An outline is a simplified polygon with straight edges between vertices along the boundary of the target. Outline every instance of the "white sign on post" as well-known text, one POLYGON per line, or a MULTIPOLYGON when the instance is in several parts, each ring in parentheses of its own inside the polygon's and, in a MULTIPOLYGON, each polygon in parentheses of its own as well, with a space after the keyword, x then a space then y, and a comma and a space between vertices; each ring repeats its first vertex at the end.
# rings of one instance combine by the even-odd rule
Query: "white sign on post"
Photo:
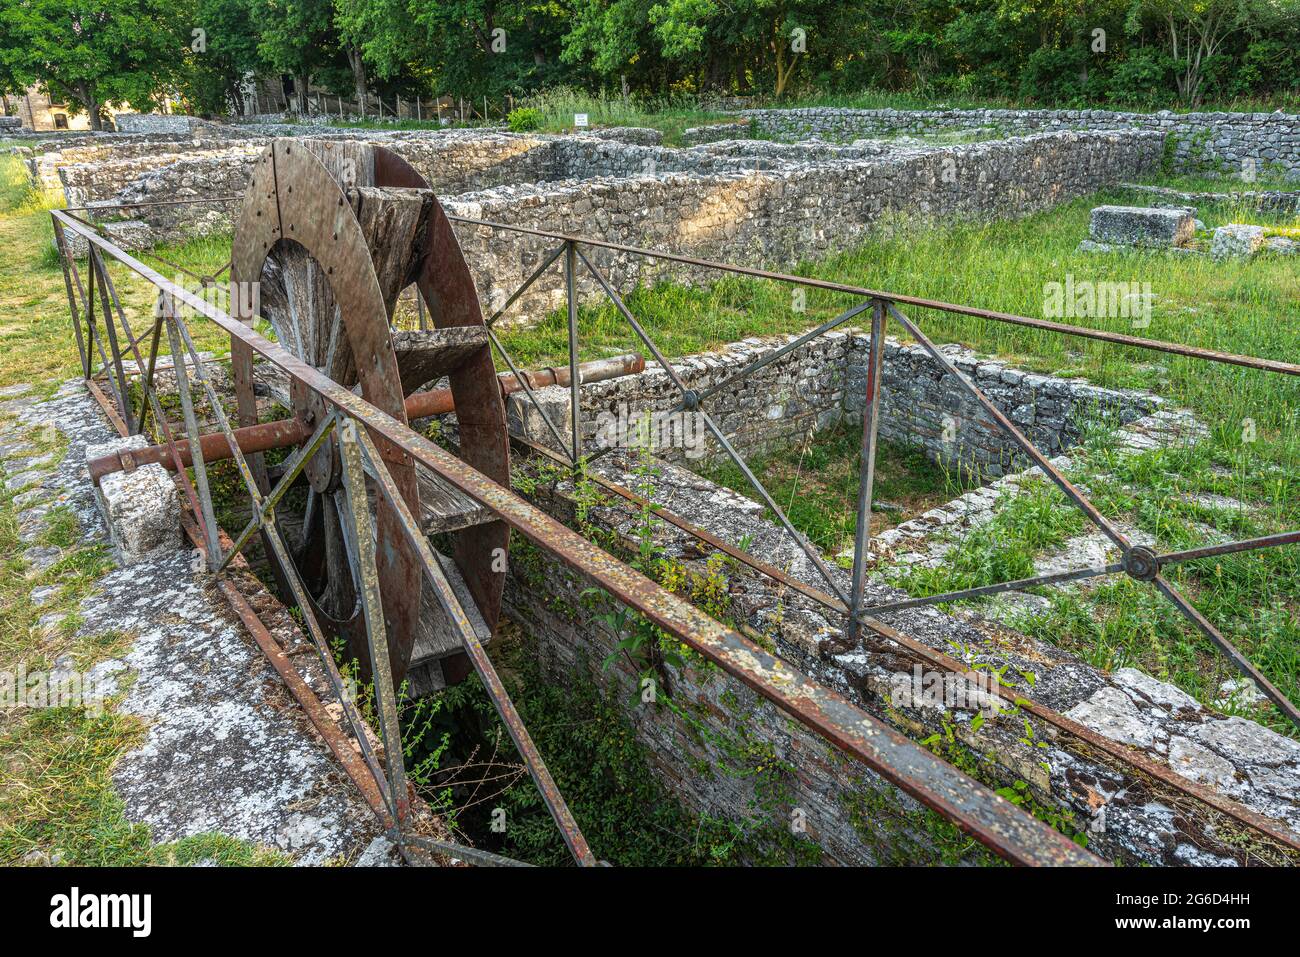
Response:
POLYGON ((575 127, 581 128, 585 128, 589 126, 588 118, 588 114, 584 113, 576 113, 575 116, 574 123, 575 127))

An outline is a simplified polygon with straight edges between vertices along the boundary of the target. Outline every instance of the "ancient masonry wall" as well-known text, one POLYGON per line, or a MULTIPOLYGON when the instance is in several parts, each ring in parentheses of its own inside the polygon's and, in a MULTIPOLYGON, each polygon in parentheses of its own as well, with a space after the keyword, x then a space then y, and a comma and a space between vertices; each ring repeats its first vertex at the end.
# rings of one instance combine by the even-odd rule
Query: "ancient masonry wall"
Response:
MULTIPOLYGON (((593 680, 624 706, 663 781, 690 807, 716 818, 744 822, 758 853, 801 860, 810 840, 826 861, 850 864, 964 862, 980 859, 954 832, 881 777, 835 751, 780 711, 697 657, 655 669, 657 703, 642 702, 642 674, 617 647, 632 625, 610 603, 532 546, 515 542, 506 594, 507 610, 538 642, 541 659, 560 680, 593 680)), ((737 563, 721 560, 673 525, 653 524, 661 580, 742 628, 796 667, 918 739, 932 738, 944 757, 994 787, 1015 787, 1028 808, 1050 818, 1106 859, 1127 863, 1173 864, 1294 863, 1289 853, 1121 761, 1018 710, 975 721, 977 706, 955 694, 940 707, 917 696, 917 652, 870 633, 860 646, 844 641, 842 617, 737 563)), ((1129 668, 1105 674, 1048 645, 991 628, 978 618, 918 609, 888 615, 885 621, 913 640, 1003 675, 1012 688, 1274 819, 1294 829, 1300 822, 1300 745, 1249 721, 1213 714, 1181 691, 1129 668)), ((594 468, 625 486, 653 485, 650 498, 727 541, 747 540, 749 551, 804 582, 826 588, 782 530, 761 518, 762 507, 670 463, 659 463, 649 472, 623 453, 598 461, 594 468)), ((636 553, 640 518, 619 504, 576 491, 557 469, 518 485, 556 517, 574 523, 580 503, 586 530, 604 542, 612 536, 636 553)), ((872 577, 867 584, 867 604, 895 600, 903 594, 872 577)), ((832 569, 840 588, 847 585, 847 572, 832 569)))
POLYGON ((184 115, 144 114, 125 113, 114 116, 114 124, 118 132, 127 133, 144 133, 187 134, 195 127, 196 118, 184 115))
MULTIPOLYGON (((1163 148, 1159 133, 1130 132, 1063 133, 934 149, 801 147, 752 141, 678 150, 591 138, 515 136, 508 134, 401 134, 367 137, 397 151, 430 180, 449 213, 545 230, 597 235, 617 242, 753 265, 786 264, 823 256, 853 243, 892 214, 936 218, 1015 216, 1038 210, 1156 168, 1163 148)), ((242 194, 253 158, 249 145, 234 143, 226 154, 188 155, 138 176, 115 196, 163 242, 227 228, 237 204, 143 205, 158 201, 242 194)), ((458 236, 474 269, 483 303, 489 308, 505 300, 539 262, 547 246, 536 237, 457 224, 458 236)), ((716 275, 595 249, 591 257, 619 288, 669 275, 684 281, 713 281, 716 275)), ((558 271, 543 276, 504 321, 529 323, 562 302, 562 280, 558 271)), ((596 282, 584 277, 579 286, 585 298, 599 294, 596 282)), ((104 191, 78 180, 74 187, 99 197, 104 191)))
MULTIPOLYGON (((499 187, 502 196, 513 195, 508 184, 531 184, 676 172, 714 173, 776 167, 800 156, 849 159, 878 155, 881 151, 828 146, 813 150, 758 141, 737 144, 730 150, 687 151, 593 136, 561 137, 469 132, 375 134, 307 128, 289 130, 321 139, 361 139, 387 147, 411 163, 441 198, 499 187)), ((170 141, 160 156, 157 143, 125 142, 111 148, 90 146, 64 150, 41 158, 43 178, 59 177, 79 200, 117 200, 129 205, 147 203, 159 198, 184 199, 218 195, 224 190, 242 194, 255 157, 274 135, 289 135, 253 125, 238 129, 265 133, 236 142, 204 140, 170 141)), ((201 206, 173 205, 161 207, 140 205, 126 210, 153 229, 159 240, 179 241, 209 216, 201 206)), ((529 187, 521 187, 520 196, 530 196, 529 187)), ((228 224, 232 212, 222 211, 228 224)))
MULTIPOLYGON (((242 171, 245 185, 252 162, 265 146, 258 141, 232 148, 228 143, 213 144, 215 148, 189 150, 185 152, 168 153, 157 145, 141 150, 139 156, 127 157, 115 150, 107 161, 78 162, 58 166, 56 172, 69 209, 97 203, 112 203, 124 191, 143 176, 165 164, 176 164, 176 178, 182 186, 193 186, 192 173, 195 168, 206 171, 220 167, 211 160, 237 164, 242 171), (210 161, 196 167, 192 165, 202 160, 210 161)), ((230 177, 213 176, 210 181, 213 187, 230 182, 230 177)), ((208 177, 196 190, 202 190, 208 184, 208 177)))
POLYGON ((784 139, 801 139, 812 135, 841 141, 884 134, 931 132, 935 130, 992 128, 1011 135, 1034 131, 1131 129, 1156 131, 1169 136, 1172 167, 1179 172, 1241 171, 1243 159, 1254 159, 1261 169, 1275 167, 1300 180, 1300 115, 1277 113, 1175 113, 1164 111, 1152 114, 1088 110, 923 110, 913 111, 812 108, 787 110, 746 110, 741 114, 753 121, 760 135, 784 139))
POLYGON ((133 135, 103 133, 92 136, 83 134, 38 140, 29 147, 20 147, 16 150, 24 157, 30 179, 35 186, 47 191, 62 190, 60 171, 62 167, 80 164, 96 164, 141 159, 154 161, 142 164, 141 171, 160 166, 159 157, 184 155, 192 151, 213 151, 229 146, 229 141, 219 138, 181 138, 161 134, 133 135))
MULTIPOLYGON (((833 331, 802 346, 709 397, 703 406, 734 446, 746 458, 800 443, 815 429, 824 429, 844 419, 859 424, 865 395, 865 362, 870 336, 857 331, 833 331)), ((948 466, 958 465, 990 478, 1025 467, 1026 461, 1012 442, 923 348, 886 340, 879 435, 897 442, 921 447, 931 459, 948 466)), ((940 347, 948 360, 975 383, 1049 457, 1075 445, 1093 424, 1121 425, 1148 415, 1160 405, 1160 399, 1147 393, 1100 388, 1082 380, 1030 374, 955 345, 940 347)), ((582 433, 585 447, 598 448, 636 430, 633 417, 655 412, 669 413, 680 403, 680 394, 664 370, 652 364, 645 373, 586 385, 582 389, 582 433)), ((715 351, 681 358, 672 364, 679 376, 696 392, 714 388, 797 337, 750 338, 715 351)), ((728 460, 726 455, 698 421, 679 416, 658 419, 656 456, 693 468, 728 460)), ((567 421, 568 389, 549 389, 541 395, 554 422, 567 421)), ((529 430, 541 440, 548 434, 534 422, 529 430)))
MULTIPOLYGON (((901 346, 887 342, 881 387, 883 404, 878 434, 890 440, 923 448, 929 458, 944 465, 966 469, 989 479, 1024 468, 1029 462, 1009 435, 995 424, 970 394, 920 346, 901 346)), ((959 345, 940 346, 946 358, 984 393, 1042 453, 1050 457, 1077 445, 1089 428, 1127 424, 1155 411, 1162 400, 1146 392, 1100 388, 1082 379, 1071 379, 1027 373, 996 360, 980 357, 959 345)), ((845 409, 860 418, 864 403, 869 335, 853 335, 848 343, 845 409)))
MULTIPOLYGON (((850 162, 801 165, 772 171, 732 172, 710 176, 671 174, 617 180, 600 178, 581 183, 502 188, 445 200, 444 208, 460 216, 559 232, 593 235, 618 243, 748 265, 791 265, 844 249, 894 214, 934 219, 1010 217, 1039 210, 1156 169, 1163 148, 1160 134, 1139 132, 1062 132, 850 162)), ((555 244, 535 237, 461 224, 456 234, 474 270, 482 302, 489 311, 505 301, 555 244)), ((619 290, 669 276, 678 281, 714 281, 716 274, 607 250, 593 249, 586 252, 619 290)), ((541 277, 502 321, 529 323, 563 303, 563 278, 557 270, 541 277)), ((579 286, 585 299, 599 297, 598 285, 583 274, 579 286)))
MULTIPOLYGON (((221 154, 189 154, 163 166, 144 170, 117 193, 115 198, 127 206, 126 212, 147 223, 159 240, 180 240, 188 236, 230 228, 238 202, 221 205, 183 204, 160 206, 142 205, 162 199, 199 199, 227 195, 242 196, 254 161, 268 140, 251 139, 252 147, 239 144, 221 154)), ((477 133, 466 135, 367 137, 395 150, 425 177, 436 192, 445 195, 486 188, 510 182, 550 179, 554 164, 550 141, 535 138, 477 133)), ((319 138, 363 138, 325 134, 319 138)))

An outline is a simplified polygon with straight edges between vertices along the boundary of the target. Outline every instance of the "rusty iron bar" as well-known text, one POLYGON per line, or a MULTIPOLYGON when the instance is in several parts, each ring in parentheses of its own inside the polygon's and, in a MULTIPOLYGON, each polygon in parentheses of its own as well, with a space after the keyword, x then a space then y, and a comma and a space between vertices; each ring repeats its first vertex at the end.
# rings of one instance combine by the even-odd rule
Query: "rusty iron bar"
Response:
POLYGON ((1160 567, 1177 563, 1217 557, 1241 552, 1300 543, 1300 531, 1290 531, 1235 542, 1231 542, 1157 555, 1156 559, 1160 567))
MULTIPOLYGON (((299 445, 312 435, 311 427, 302 419, 291 418, 233 430, 240 450, 248 454, 299 445)), ((167 445, 154 445, 143 449, 131 450, 129 454, 130 463, 124 453, 111 453, 88 461, 87 465, 92 481, 97 484, 105 475, 146 464, 160 464, 172 471, 177 465, 171 460, 167 445)), ((233 454, 224 435, 217 433, 207 433, 201 436, 199 450, 205 462, 214 462, 230 458, 233 454)), ((181 467, 190 467, 192 463, 189 440, 178 442, 181 467)))
MULTIPOLYGON (((176 361, 174 366, 186 431, 189 437, 194 478, 202 511, 203 526, 207 539, 211 570, 216 571, 215 563, 220 553, 220 549, 217 539, 217 527, 206 465, 202 453, 201 440, 184 361, 176 361)), ((183 356, 182 345, 177 329, 179 322, 171 309, 166 321, 170 349, 174 358, 183 356)))
MULTIPOLYGON (((108 376, 108 369, 110 362, 101 338, 97 335, 95 326, 96 304, 95 298, 96 290, 96 272, 92 263, 88 263, 87 285, 88 295, 88 302, 86 314, 87 324, 87 333, 90 340, 97 348, 101 361, 100 367, 87 374, 87 378, 91 379, 92 375, 103 376, 110 390, 116 397, 116 390, 108 376)), ((93 355, 91 361, 93 365, 93 355)), ((120 417, 120 407, 118 411, 120 417)))
MULTIPOLYGON (((690 401, 695 405, 701 404, 723 389, 734 386, 747 377, 806 343, 850 320, 872 306, 870 300, 852 307, 814 329, 783 346, 774 352, 755 361, 748 366, 701 392, 693 393, 690 401)), ((614 451, 617 446, 611 445, 587 455, 588 465, 614 451)), ((671 411, 677 413, 688 410, 687 400, 677 403, 671 411)))
POLYGON ((853 556, 850 609, 847 633, 850 641, 856 641, 860 631, 859 615, 864 595, 871 535, 870 529, 877 450, 877 438, 880 413, 880 389, 883 372, 885 316, 883 303, 878 300, 872 303, 872 316, 863 413, 863 429, 859 453, 859 482, 853 556))
POLYGON ((699 393, 698 401, 703 402, 724 389, 731 387, 810 341, 821 336, 873 307, 877 300, 869 300, 853 306, 812 330, 787 343, 775 351, 758 359, 737 372, 699 393))
MULTIPOLYGON (((551 386, 569 386, 572 373, 569 367, 551 368, 519 372, 510 362, 511 372, 498 374, 498 382, 503 398, 527 388, 535 389, 551 386)), ((637 353, 627 353, 602 359, 590 360, 577 365, 581 384, 605 381, 645 371, 645 359, 637 353)), ((412 394, 406 401, 408 420, 455 411, 451 389, 436 389, 412 394)))
POLYGON ((57 220, 52 220, 55 237, 55 241, 64 280, 66 295, 69 302, 72 324, 83 369, 83 378, 89 378, 90 370, 90 361, 85 346, 80 317, 73 296, 72 280, 69 267, 70 254, 62 226, 57 220))
POLYGON ((576 467, 582 456, 582 441, 580 387, 581 381, 578 369, 579 350, 578 337, 578 308, 576 286, 577 263, 576 246, 573 242, 565 243, 565 263, 564 270, 567 306, 567 325, 570 375, 571 431, 572 456, 576 467))
MULTIPOLYGON (((264 527, 265 539, 283 571, 285 579, 302 616, 306 629, 324 669, 328 680, 340 704, 364 760, 378 786, 389 798, 393 794, 387 783, 387 779, 370 744, 365 723, 359 714, 339 671, 327 638, 323 632, 312 608, 308 594, 281 536, 273 512, 268 513, 264 527)), ((396 819, 395 810, 390 805, 389 812, 396 819)))
POLYGON ((408 844, 425 851, 461 859, 482 866, 507 867, 533 867, 532 864, 486 851, 452 842, 442 841, 424 835, 406 834, 406 840, 408 844))
POLYGON ((489 693, 495 708, 526 765, 565 842, 576 862, 583 866, 593 866, 598 863, 485 650, 433 551, 388 471, 378 450, 364 430, 360 430, 348 419, 380 490, 396 512, 405 535, 416 550, 423 567, 425 577, 433 587, 439 601, 459 636, 464 650, 489 693))
MULTIPOLYGON (((147 394, 152 391, 158 353, 164 319, 160 301, 156 305, 157 316, 153 325, 148 367, 141 386, 142 390, 140 406, 140 411, 137 417, 137 430, 141 435, 145 433, 150 405, 147 394)), ((132 342, 132 348, 139 344, 137 340, 132 342)))
POLYGON ((397 708, 397 694, 393 680, 381 594, 373 523, 366 491, 366 481, 357 429, 353 420, 345 419, 337 426, 340 437, 343 495, 356 548, 359 595, 365 619, 376 705, 385 752, 396 843, 405 855, 403 826, 410 814, 404 754, 397 708))
MULTIPOLYGON (((312 429, 308 423, 296 417, 234 429, 234 436, 240 448, 246 455, 299 445, 311 437, 312 429)), ((126 453, 113 453, 88 461, 87 465, 92 481, 96 484, 107 474, 146 464, 160 464, 169 469, 175 469, 166 445, 156 445, 126 453)), ((582 383, 603 381, 644 371, 644 359, 635 353, 580 364, 580 374, 582 383)), ((547 368, 533 371, 502 373, 498 378, 503 397, 524 389, 569 384, 569 369, 547 368)), ((446 388, 414 393, 405 400, 408 420, 453 412, 455 407, 452 390, 446 388)), ((206 463, 228 459, 233 455, 224 434, 208 433, 201 437, 200 450, 206 463)), ((182 465, 191 466, 188 440, 178 443, 182 465)))
POLYGON ((1107 565, 1078 569, 938 594, 884 603, 860 609, 861 614, 880 614, 992 595, 1008 591, 1089 579, 1125 571, 1123 563, 1113 563, 1107 565))
MULTIPOLYGON (((807 678, 759 647, 616 560, 554 519, 368 403, 274 343, 176 285, 112 243, 92 233, 83 233, 88 241, 104 249, 138 275, 182 301, 282 369, 338 409, 404 449, 426 467, 453 484, 573 570, 595 582, 622 603, 641 609, 647 618, 759 692, 802 723, 958 825, 1001 856, 1023 864, 1099 864, 1097 858, 1050 827, 1042 824, 838 695, 807 678)), ((312 625, 316 624, 308 606, 303 615, 312 625)))
MULTIPOLYGON (((148 400, 161 429, 178 475, 182 479, 181 486, 193 513, 198 521, 202 521, 200 503, 193 485, 184 469, 179 464, 175 439, 168 421, 162 409, 156 394, 152 389, 146 388, 143 393, 148 400)), ((127 424, 116 412, 98 384, 87 372, 86 383, 91 392, 122 436, 130 434, 127 424)), ((81 289, 80 276, 72 260, 68 259, 84 308, 86 304, 85 294, 81 289)), ((90 305, 86 310, 87 315, 93 315, 93 281, 95 273, 92 269, 87 278, 92 297, 90 305)), ((172 305, 170 297, 163 298, 161 287, 159 305, 164 317, 172 305)), ((130 347, 138 367, 143 364, 137 343, 132 339, 130 347)), ((52 212, 52 217, 59 226, 64 226, 52 212)))
POLYGON ((950 363, 921 330, 891 303, 888 307, 891 314, 942 368, 954 377, 994 420, 1058 487, 1122 552, 1124 571, 1136 580, 1153 582, 1158 590, 1204 635, 1222 651, 1242 674, 1250 678, 1293 724, 1300 728, 1300 709, 1266 678, 1234 644, 1197 611, 1177 589, 1159 574, 1159 557, 1146 546, 1132 546, 1124 535, 1035 447, 971 380, 950 363))
MULTIPOLYGON (((1248 827, 1290 848, 1300 851, 1300 836, 1236 802, 1175 773, 1141 753, 1128 748, 1014 690, 998 685, 993 691, 1009 703, 1019 705, 1041 720, 1174 789, 1208 805, 1248 827)), ((655 516, 779 584, 806 597, 832 612, 847 616, 849 607, 837 598, 806 583, 740 549, 662 506, 655 506, 638 494, 596 472, 589 472, 588 477, 599 486, 624 500, 629 510, 638 514, 651 507, 655 516)), ((964 663, 901 633, 878 619, 864 616, 863 624, 876 634, 899 645, 934 666, 953 673, 967 673, 971 670, 964 663)), ((553 450, 515 434, 511 441, 529 451, 561 463, 565 460, 553 450)))
POLYGON ((916 324, 897 309, 892 302, 886 306, 890 314, 922 347, 941 368, 955 379, 968 394, 1042 471, 1080 511, 1125 553, 1131 550, 1130 542, 1033 444, 1011 421, 964 373, 957 369, 916 324))
POLYGON ((509 296, 504 304, 486 321, 485 326, 490 329, 524 292, 533 285, 536 281, 565 251, 568 243, 563 243, 553 251, 552 251, 525 281, 509 296))
POLYGON ((121 413, 129 432, 135 432, 127 382, 122 362, 113 310, 115 306, 128 338, 132 336, 118 302, 117 297, 101 255, 97 248, 91 247, 90 257, 101 286, 101 293, 100 297, 106 333, 112 354, 112 362, 116 378, 115 394, 119 404, 121 413))
POLYGON ((328 416, 309 439, 297 449, 285 465, 285 470, 277 484, 268 494, 260 506, 254 509, 255 513, 230 548, 222 557, 216 571, 220 573, 243 548, 254 533, 265 526, 268 515, 292 486, 302 470, 319 449, 334 427, 335 416, 328 416))
POLYGON ((1252 680, 1258 687, 1293 724, 1300 728, 1300 709, 1292 702, 1225 636, 1170 582, 1162 575, 1158 574, 1151 580, 1157 590, 1169 600, 1189 622, 1216 646, 1242 674, 1252 680))
POLYGON ((515 376, 515 380, 521 383, 527 397, 541 416, 545 424, 560 448, 565 450, 568 456, 568 465, 577 466, 576 446, 567 446, 558 429, 545 409, 538 401, 528 380, 519 373, 511 356, 490 327, 485 327, 492 345, 496 348, 515 376))
POLYGON ((819 571, 825 581, 843 601, 849 600, 831 574, 820 554, 797 530, 757 477, 706 411, 700 407, 694 392, 686 385, 603 275, 575 245, 575 251, 604 292, 652 354, 685 399, 688 408, 699 416, 719 444, 742 472, 749 483, 759 494, 785 530, 819 571))
POLYGON ((99 405, 101 409, 117 431, 124 436, 128 436, 130 433, 120 415, 116 406, 104 392, 102 388, 94 378, 83 380, 88 389, 99 405))
POLYGON ((1112 344, 1157 351, 1198 359, 1296 376, 1300 376, 1300 365, 1292 363, 1222 352, 1158 340, 1152 340, 988 310, 813 278, 741 266, 573 235, 496 222, 449 215, 450 222, 502 230, 562 241, 572 241, 599 248, 706 269, 869 298, 876 298, 896 303, 1107 342, 1112 344))

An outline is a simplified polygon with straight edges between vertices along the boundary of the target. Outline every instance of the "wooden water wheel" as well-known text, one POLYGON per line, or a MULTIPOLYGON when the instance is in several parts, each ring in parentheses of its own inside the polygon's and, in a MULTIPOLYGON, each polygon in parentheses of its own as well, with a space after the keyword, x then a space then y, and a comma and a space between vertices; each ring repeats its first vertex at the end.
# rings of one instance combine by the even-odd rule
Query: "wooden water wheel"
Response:
MULTIPOLYGON (((504 485, 509 483, 508 442, 504 411, 474 282, 446 217, 426 181, 404 160, 382 147, 348 141, 278 140, 256 162, 234 234, 231 278, 236 284, 259 283, 260 312, 280 345, 397 420, 406 422, 404 398, 423 385, 446 375, 455 400, 460 455, 469 465, 504 485), (399 295, 413 284, 433 320, 430 330, 394 330, 393 319, 399 295)), ((341 460, 332 436, 304 469, 305 495, 298 495, 295 516, 279 507, 292 556, 322 627, 347 641, 349 653, 369 676, 368 655, 356 570, 356 547, 342 509, 341 460)), ((371 434, 411 513, 421 517, 425 533, 450 538, 450 555, 444 566, 482 640, 488 641, 498 621, 504 576, 498 557, 508 545, 508 528, 458 490, 414 463, 408 453, 371 434)), ((460 679, 469 669, 459 639, 433 595, 393 509, 371 489, 379 575, 394 681, 399 684, 410 668, 411 692, 419 694, 460 679)), ((266 393, 311 425, 330 413, 320 398, 253 356, 251 349, 234 339, 231 352, 241 426, 258 422, 257 394, 266 393)), ((263 489, 271 484, 261 455, 249 459, 263 489)))

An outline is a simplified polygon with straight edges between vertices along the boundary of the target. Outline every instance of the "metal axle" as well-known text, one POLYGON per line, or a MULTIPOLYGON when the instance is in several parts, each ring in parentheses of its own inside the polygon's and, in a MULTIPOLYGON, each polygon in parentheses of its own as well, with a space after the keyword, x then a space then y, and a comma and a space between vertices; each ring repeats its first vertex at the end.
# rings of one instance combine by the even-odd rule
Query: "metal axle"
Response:
MULTIPOLYGON (((312 436, 315 427, 303 419, 297 417, 235 429, 233 433, 241 452, 249 454, 301 445, 312 436)), ((136 450, 124 450, 91 460, 86 464, 95 485, 106 475, 121 471, 128 471, 146 464, 161 464, 170 471, 175 471, 176 465, 169 445, 163 444, 136 450)), ((581 383, 604 381, 645 371, 645 359, 637 353, 627 354, 583 363, 578 366, 581 383)), ((414 393, 405 400, 406 413, 409 420, 453 412, 455 407, 451 389, 444 388, 414 393)), ((521 372, 530 388, 571 385, 569 367, 548 368, 521 372)), ((199 447, 203 462, 209 462, 232 458, 232 451, 224 433, 212 433, 201 437, 199 447)), ((525 388, 514 373, 504 373, 497 377, 503 398, 525 388)), ((192 461, 189 441, 177 441, 176 446, 182 466, 191 467, 192 461)))

